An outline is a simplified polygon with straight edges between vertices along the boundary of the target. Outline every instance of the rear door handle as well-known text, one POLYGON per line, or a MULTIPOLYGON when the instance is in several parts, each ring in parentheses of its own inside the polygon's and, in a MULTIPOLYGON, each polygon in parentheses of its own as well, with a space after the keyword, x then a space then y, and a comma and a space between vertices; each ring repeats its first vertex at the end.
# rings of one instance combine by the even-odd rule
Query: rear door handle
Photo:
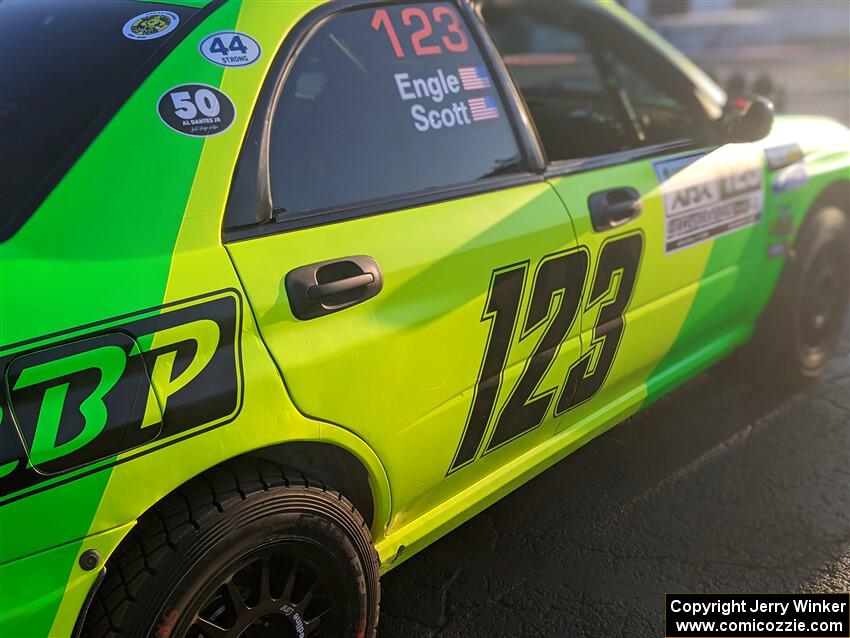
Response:
POLYGON ((307 289, 307 296, 314 301, 322 301, 342 293, 354 290, 361 287, 368 286, 373 283, 375 279, 373 274, 368 273, 363 274, 350 277, 324 284, 317 284, 307 289))
POLYGON ((300 267, 287 273, 284 284, 293 315, 299 320, 307 320, 334 313, 361 303, 375 296, 381 291, 383 283, 382 274, 377 262, 369 256, 353 256, 344 258, 320 262, 300 267))
POLYGON ((628 187, 620 187, 591 194, 588 199, 588 207, 594 229, 599 233, 622 225, 638 217, 642 211, 642 203, 638 190, 628 187))

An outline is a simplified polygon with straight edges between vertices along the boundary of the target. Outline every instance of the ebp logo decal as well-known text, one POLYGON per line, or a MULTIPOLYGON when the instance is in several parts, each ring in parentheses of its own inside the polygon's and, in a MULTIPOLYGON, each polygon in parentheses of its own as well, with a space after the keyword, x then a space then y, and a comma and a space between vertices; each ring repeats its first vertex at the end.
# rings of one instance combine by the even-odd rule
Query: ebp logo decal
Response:
POLYGON ((20 346, 14 352, 0 354, 0 369, 4 370, 5 395, 0 406, 0 496, 16 497, 45 481, 56 482, 54 475, 98 469, 118 462, 115 456, 139 448, 137 455, 127 454, 122 461, 229 422, 238 415, 242 401, 242 371, 239 338, 243 303, 237 290, 227 290, 124 316, 20 346))

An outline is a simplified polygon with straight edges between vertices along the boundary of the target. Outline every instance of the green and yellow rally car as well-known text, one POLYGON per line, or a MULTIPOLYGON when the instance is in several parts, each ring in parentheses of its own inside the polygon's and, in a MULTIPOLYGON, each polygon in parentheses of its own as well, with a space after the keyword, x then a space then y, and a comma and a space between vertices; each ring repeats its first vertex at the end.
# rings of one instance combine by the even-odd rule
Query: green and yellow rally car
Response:
POLYGON ((850 132, 829 119, 777 117, 763 98, 728 97, 693 65, 612 2, 335 1, 1 1, 0 36, 8 54, 0 80, 0 351, 0 636, 373 637, 378 620, 379 576, 506 493, 745 343, 769 370, 766 379, 816 377, 835 346, 848 298, 850 132))

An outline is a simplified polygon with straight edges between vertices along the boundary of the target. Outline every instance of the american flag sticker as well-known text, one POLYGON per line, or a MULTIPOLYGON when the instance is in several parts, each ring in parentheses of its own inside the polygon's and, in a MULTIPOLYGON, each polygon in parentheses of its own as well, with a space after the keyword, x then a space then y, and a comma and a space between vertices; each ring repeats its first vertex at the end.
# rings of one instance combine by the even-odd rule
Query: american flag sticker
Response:
POLYGON ((467 101, 472 114, 473 121, 477 122, 495 119, 499 118, 499 114, 495 99, 490 96, 484 97, 472 98, 467 101))
POLYGON ((459 74, 464 90, 469 91, 487 89, 491 87, 491 82, 485 68, 480 66, 459 67, 459 74))

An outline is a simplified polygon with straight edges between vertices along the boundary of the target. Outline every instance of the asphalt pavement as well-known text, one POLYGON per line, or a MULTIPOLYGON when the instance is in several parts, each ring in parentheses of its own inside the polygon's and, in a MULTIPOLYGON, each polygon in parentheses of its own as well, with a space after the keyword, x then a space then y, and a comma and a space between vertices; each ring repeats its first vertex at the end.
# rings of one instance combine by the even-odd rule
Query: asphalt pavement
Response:
POLYGON ((664 592, 750 592, 847 591, 850 587, 850 335, 846 334, 840 351, 821 380, 799 392, 783 391, 770 381, 721 365, 701 375, 666 398, 592 442, 388 574, 384 580, 379 638, 618 638, 645 638, 663 636, 664 592))

